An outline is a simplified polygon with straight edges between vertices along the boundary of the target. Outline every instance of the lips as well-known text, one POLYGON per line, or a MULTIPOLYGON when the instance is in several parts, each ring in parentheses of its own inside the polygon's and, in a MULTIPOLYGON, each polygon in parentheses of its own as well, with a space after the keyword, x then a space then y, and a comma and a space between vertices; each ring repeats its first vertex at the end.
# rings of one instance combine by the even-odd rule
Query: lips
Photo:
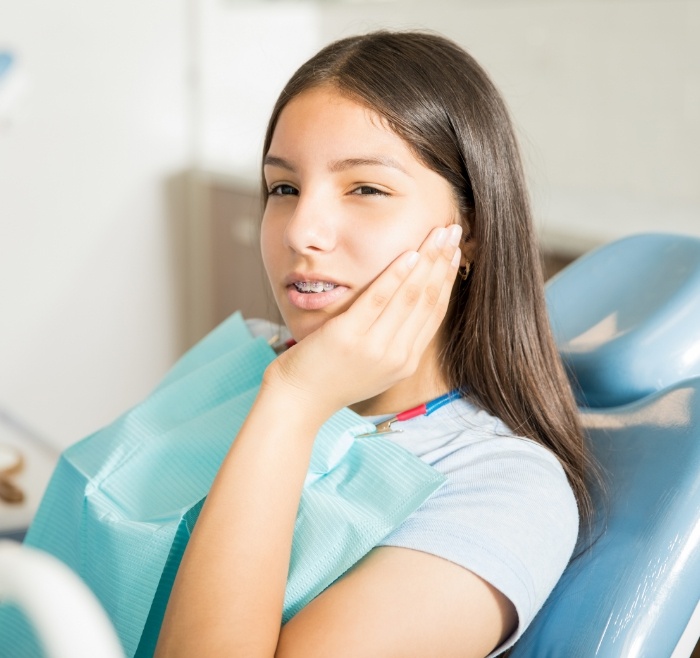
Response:
POLYGON ((348 292, 349 288, 336 280, 331 276, 316 272, 293 272, 285 278, 285 284, 287 292, 287 297, 290 303, 295 307, 302 310, 310 311, 322 309, 336 302, 348 292), (300 292, 294 284, 302 282, 318 282, 331 283, 336 286, 330 290, 319 292, 300 292))

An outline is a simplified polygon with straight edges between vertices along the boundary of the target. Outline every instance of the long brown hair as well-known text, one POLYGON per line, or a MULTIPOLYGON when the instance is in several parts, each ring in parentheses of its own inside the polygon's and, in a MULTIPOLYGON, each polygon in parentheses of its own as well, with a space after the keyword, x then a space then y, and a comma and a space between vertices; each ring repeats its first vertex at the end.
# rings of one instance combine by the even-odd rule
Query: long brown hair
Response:
POLYGON ((576 496, 582 521, 592 519, 592 503, 584 478, 591 468, 572 392, 552 337, 545 305, 543 276, 518 147, 506 106, 484 70, 468 53, 451 41, 432 33, 379 31, 333 42, 299 68, 284 88, 272 112, 264 144, 264 155, 268 152, 279 115, 289 101, 310 88, 325 85, 377 112, 408 144, 420 160, 451 183, 460 209, 465 233, 476 246, 469 277, 458 284, 446 319, 441 365, 449 383, 504 422, 515 432, 547 446, 559 458, 576 496))

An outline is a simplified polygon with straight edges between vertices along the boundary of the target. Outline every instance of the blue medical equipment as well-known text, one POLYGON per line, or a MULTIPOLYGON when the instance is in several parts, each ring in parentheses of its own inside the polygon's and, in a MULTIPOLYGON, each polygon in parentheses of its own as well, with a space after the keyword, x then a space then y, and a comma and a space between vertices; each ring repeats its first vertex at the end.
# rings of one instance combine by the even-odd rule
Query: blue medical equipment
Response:
POLYGON ((600 536, 590 549, 570 564, 546 604, 513 651, 511 658, 688 658, 700 636, 700 379, 700 322, 700 239, 675 235, 653 234, 635 236, 604 246, 577 261, 549 283, 547 296, 552 323, 561 352, 579 389, 580 400, 592 406, 582 410, 582 419, 592 451, 605 471, 608 492, 597 494, 598 526, 592 533, 600 536))

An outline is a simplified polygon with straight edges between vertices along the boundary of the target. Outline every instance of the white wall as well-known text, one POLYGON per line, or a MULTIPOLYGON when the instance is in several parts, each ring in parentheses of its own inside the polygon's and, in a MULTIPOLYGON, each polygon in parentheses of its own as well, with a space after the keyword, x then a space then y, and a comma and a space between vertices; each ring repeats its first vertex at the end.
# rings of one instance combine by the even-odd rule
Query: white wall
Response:
POLYGON ((258 184, 260 156, 266 125, 273 105, 281 89, 297 67, 322 46, 321 7, 312 2, 295 2, 200 0, 201 14, 199 45, 200 59, 198 69, 200 73, 200 157, 203 168, 220 172, 258 184))
POLYGON ((58 2, 0 0, 0 48, 12 48, 19 57, 30 86, 15 124, 0 131, 0 406, 16 415, 61 448, 106 423, 145 394, 174 359, 179 348, 179 320, 165 183, 168 176, 187 167, 190 147, 186 69, 188 50, 185 0, 62 0, 58 2))

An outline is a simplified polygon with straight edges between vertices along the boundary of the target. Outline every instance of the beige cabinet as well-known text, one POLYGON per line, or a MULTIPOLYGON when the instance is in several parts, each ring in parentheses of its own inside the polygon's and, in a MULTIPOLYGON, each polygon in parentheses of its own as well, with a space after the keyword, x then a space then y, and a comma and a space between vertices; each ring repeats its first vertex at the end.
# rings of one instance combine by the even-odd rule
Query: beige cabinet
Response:
POLYGON ((187 343, 191 345, 236 310, 240 310, 246 318, 263 318, 279 322, 281 320, 263 267, 259 244, 262 209, 259 189, 248 183, 222 175, 197 173, 188 176, 190 206, 187 218, 183 243, 185 275, 184 298, 187 343))

